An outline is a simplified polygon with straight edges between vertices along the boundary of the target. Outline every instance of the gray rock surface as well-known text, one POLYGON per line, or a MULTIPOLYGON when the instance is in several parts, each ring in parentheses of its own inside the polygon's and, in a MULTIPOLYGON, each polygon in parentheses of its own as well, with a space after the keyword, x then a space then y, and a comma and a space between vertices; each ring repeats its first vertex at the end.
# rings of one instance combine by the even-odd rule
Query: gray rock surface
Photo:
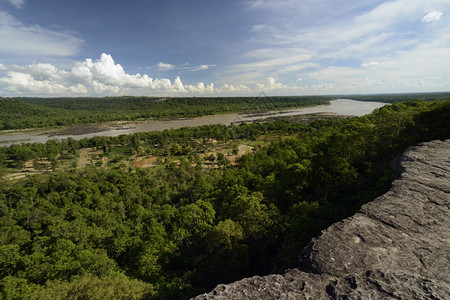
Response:
POLYGON ((207 299, 443 299, 450 299, 450 140, 423 143, 411 148, 391 163, 399 178, 394 181, 390 191, 362 207, 355 215, 333 225, 323 231, 300 253, 299 268, 287 271, 284 275, 253 276, 227 285, 219 285, 209 293, 195 297, 196 300, 207 299))

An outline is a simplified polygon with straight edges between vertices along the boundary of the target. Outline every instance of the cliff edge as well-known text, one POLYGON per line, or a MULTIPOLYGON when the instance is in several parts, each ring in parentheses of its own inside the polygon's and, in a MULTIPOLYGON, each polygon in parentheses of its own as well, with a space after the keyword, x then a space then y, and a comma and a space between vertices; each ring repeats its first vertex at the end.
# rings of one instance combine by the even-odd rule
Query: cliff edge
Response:
POLYGON ((450 140, 423 143, 410 148, 391 163, 398 177, 393 183, 390 191, 371 202, 364 205, 355 215, 333 225, 319 234, 300 254, 298 269, 289 270, 283 275, 256 276, 225 285, 221 284, 209 293, 197 296, 194 300, 219 299, 450 299, 450 140))

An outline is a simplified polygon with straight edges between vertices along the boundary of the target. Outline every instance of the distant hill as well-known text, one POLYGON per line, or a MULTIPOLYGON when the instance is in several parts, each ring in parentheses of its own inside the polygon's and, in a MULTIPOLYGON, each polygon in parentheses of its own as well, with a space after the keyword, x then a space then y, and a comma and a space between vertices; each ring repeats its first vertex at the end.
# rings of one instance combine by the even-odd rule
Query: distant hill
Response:
POLYGON ((350 98, 355 100, 372 101, 384 102, 391 103, 404 101, 417 100, 433 101, 440 100, 450 100, 450 92, 438 92, 434 93, 399 93, 383 94, 361 95, 341 95, 337 97, 342 98, 350 98))
POLYGON ((60 109, 46 107, 23 101, 19 99, 9 98, 0 98, 0 129, 6 130, 9 129, 28 128, 35 127, 46 127, 58 125, 64 119, 66 112, 60 109))

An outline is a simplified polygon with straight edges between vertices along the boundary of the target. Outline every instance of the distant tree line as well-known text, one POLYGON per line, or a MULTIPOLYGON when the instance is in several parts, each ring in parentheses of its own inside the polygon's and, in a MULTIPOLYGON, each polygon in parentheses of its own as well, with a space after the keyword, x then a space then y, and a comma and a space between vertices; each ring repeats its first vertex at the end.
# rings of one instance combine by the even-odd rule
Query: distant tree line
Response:
POLYGON ((399 102, 404 101, 418 100, 431 101, 446 100, 450 100, 450 92, 436 92, 432 93, 394 93, 363 95, 341 95, 335 97, 342 98, 349 98, 355 100, 369 101, 373 101, 391 103, 399 102))

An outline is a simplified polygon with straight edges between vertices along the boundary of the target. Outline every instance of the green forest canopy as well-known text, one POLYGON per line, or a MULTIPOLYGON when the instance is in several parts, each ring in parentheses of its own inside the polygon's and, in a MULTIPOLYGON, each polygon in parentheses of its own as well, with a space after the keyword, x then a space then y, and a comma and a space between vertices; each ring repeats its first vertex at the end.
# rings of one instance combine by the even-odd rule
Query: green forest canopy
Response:
POLYGON ((409 146, 428 140, 450 138, 450 101, 411 101, 385 106, 366 116, 347 119, 316 121, 305 125, 281 121, 230 126, 215 125, 158 132, 140 133, 128 136, 95 138, 76 141, 49 142, 42 147, 35 145, 16 145, 0 148, 0 163, 5 167, 25 153, 31 157, 90 147, 104 149, 159 142, 186 147, 191 137, 208 138, 223 140, 248 138, 272 132, 288 132, 296 136, 272 143, 242 157, 236 166, 224 165, 216 169, 198 168, 192 153, 176 153, 179 164, 169 159, 156 169, 128 169, 120 166, 73 168, 33 176, 13 182, 0 178, 0 284, 2 298, 9 299, 115 298, 120 299, 184 299, 209 290, 217 284, 229 282, 248 276, 280 271, 295 266, 299 250, 324 227, 353 213, 364 203, 387 191, 394 176, 387 164, 409 146))

